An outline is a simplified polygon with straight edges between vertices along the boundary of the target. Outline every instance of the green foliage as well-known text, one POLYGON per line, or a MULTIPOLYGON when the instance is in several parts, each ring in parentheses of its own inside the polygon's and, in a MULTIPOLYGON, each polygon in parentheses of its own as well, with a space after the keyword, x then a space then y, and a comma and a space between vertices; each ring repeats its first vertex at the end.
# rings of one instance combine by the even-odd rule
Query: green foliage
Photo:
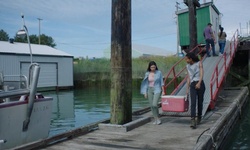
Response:
POLYGON ((0 31, 0 41, 8 41, 9 40, 9 36, 2 28, 0 31))
MULTIPOLYGON (((153 56, 151 57, 146 57, 136 58, 132 60, 132 72, 133 78, 143 78, 148 66, 148 63, 151 61, 155 61, 159 70, 161 71, 164 76, 166 75, 171 68, 176 62, 180 60, 180 58, 178 57, 173 56, 165 57, 157 56, 153 56)), ((181 64, 181 66, 184 66, 186 64, 181 64)))
MULTIPOLYGON (((30 38, 30 43, 37 44, 39 44, 38 37, 35 35, 31 35, 29 36, 30 38)), ((27 39, 27 38, 26 37, 26 39, 27 39)))
POLYGON ((44 34, 41 34, 40 37, 40 44, 46 45, 50 46, 54 48, 56 45, 53 38, 44 34))
POLYGON ((110 61, 106 59, 75 59, 74 62, 74 79, 77 83, 73 84, 81 86, 82 84, 83 83, 79 83, 78 81, 85 82, 89 82, 101 81, 105 82, 110 79, 110 61))
POLYGON ((106 59, 75 59, 74 62, 74 72, 76 73, 80 73, 97 72, 110 72, 110 60, 106 59))
MULTIPOLYGON (((48 36, 44 34, 41 34, 40 37, 40 44, 43 45, 47 45, 54 48, 56 45, 52 37, 48 36)), ((39 36, 35 35, 31 35, 29 36, 30 40, 30 43, 35 44, 39 44, 39 36)), ((15 36, 14 39, 15 42, 27 43, 27 39, 26 35, 24 38, 22 38, 15 36)))
MULTIPOLYGON (((75 59, 74 62, 74 80, 79 81, 93 80, 94 81, 105 80, 110 79, 110 70, 111 72, 110 64, 110 60, 108 59, 103 58, 101 59, 91 59, 93 60, 87 59, 75 59)), ((164 77, 165 76, 166 76, 169 71, 174 64, 181 59, 181 58, 173 56, 165 57, 153 56, 155 57, 146 57, 136 58, 132 59, 132 78, 135 79, 141 79, 143 78, 148 66, 149 61, 154 61, 157 63, 158 69, 162 71, 164 77)), ((181 63, 176 69, 176 71, 178 71, 184 67, 185 67, 185 63, 181 63)))
POLYGON ((23 38, 15 36, 14 38, 14 42, 27 43, 27 37, 26 36, 23 38))

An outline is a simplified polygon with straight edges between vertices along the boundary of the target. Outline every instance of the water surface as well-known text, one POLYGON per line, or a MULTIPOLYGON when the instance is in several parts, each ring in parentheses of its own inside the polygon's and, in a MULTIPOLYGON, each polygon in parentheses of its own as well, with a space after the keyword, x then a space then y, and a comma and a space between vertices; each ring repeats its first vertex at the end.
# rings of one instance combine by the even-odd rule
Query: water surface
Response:
MULTIPOLYGON (((69 130, 73 129, 92 123, 96 122, 101 120, 110 118, 110 88, 89 88, 87 89, 80 89, 68 91, 52 92, 46 92, 42 94, 49 97, 53 97, 53 106, 51 123, 51 127, 49 135, 50 136, 65 132, 69 130)), ((148 101, 140 94, 138 89, 133 90, 132 107, 132 111, 142 108, 148 107, 148 101)))
POLYGON ((230 138, 227 143, 228 143, 227 148, 226 146, 225 150, 250 150, 250 112, 249 107, 250 109, 250 103, 248 102, 243 112, 242 113, 242 117, 236 124, 236 128, 234 128, 234 129, 230 135, 230 138))

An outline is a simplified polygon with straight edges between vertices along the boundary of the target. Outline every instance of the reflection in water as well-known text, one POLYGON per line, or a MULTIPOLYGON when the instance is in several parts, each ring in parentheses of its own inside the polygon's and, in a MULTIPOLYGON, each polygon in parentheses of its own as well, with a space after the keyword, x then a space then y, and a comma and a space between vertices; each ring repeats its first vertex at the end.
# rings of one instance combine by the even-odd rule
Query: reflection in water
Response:
MULTIPOLYGON (((69 130, 73 129, 92 123, 105 119, 110 118, 110 88, 90 88, 86 89, 80 89, 68 91, 52 92, 46 92, 42 94, 49 97, 53 97, 53 106, 51 123, 51 127, 49 136, 51 136, 68 131, 69 130)), ((139 89, 134 89, 133 94, 132 103, 133 111, 138 109, 143 108, 148 106, 148 101, 139 93, 139 89)))
POLYGON ((53 135, 64 132, 66 131, 68 127, 74 127, 75 121, 74 108, 74 104, 73 91, 68 91, 66 92, 60 92, 56 93, 56 92, 48 94, 48 95, 45 96, 53 97, 53 106, 51 124, 50 135, 53 135))

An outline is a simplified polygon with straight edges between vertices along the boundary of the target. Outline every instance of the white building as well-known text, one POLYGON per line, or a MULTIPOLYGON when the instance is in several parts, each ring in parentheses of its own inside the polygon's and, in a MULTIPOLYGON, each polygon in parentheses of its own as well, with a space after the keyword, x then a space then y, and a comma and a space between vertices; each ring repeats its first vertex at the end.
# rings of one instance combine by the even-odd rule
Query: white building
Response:
MULTIPOLYGON (((33 62, 39 63, 40 67, 40 74, 38 82, 38 88, 58 88, 73 87, 73 56, 69 54, 51 47, 45 45, 31 44, 32 53, 33 58, 33 62)), ((31 62, 29 45, 26 43, 20 43, 16 42, 12 43, 5 41, 0 41, 0 71, 4 76, 11 75, 24 75, 28 77, 29 71, 29 66, 31 62)), ((12 78, 8 80, 20 80, 20 78, 12 78)))
MULTIPOLYGON (((144 57, 151 56, 165 56, 174 55, 173 52, 167 51, 167 50, 155 47, 143 45, 136 44, 132 44, 132 58, 144 57)), ((112 49, 108 48, 104 50, 104 57, 110 59, 111 55, 111 50, 112 49)))

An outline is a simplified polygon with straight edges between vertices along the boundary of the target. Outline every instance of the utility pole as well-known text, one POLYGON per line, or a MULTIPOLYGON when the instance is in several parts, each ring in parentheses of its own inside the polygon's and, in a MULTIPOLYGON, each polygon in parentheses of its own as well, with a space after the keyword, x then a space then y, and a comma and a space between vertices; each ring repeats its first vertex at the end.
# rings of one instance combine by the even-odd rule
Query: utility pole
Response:
POLYGON ((112 0, 112 16, 111 21, 112 19, 111 28, 111 93, 111 115, 110 124, 117 124, 121 125, 132 121, 132 73, 131 38, 131 0, 112 0))
MULTIPOLYGON (((197 44, 197 28, 196 11, 196 7, 200 7, 200 2, 199 4, 198 0, 184 0, 184 3, 188 6, 189 14, 189 31, 190 41, 189 50, 192 50, 197 44)), ((196 50, 195 51, 196 53, 196 50)))
POLYGON ((37 18, 39 22, 39 38, 38 36, 39 40, 39 46, 40 44, 40 22, 42 19, 41 18, 37 18))
POLYGON ((240 31, 239 32, 242 37, 242 32, 241 23, 239 23, 240 29, 240 31))
POLYGON ((246 27, 247 31, 246 34, 247 32, 246 36, 248 36, 248 31, 249 33, 248 29, 249 27, 248 26, 248 22, 246 22, 247 29, 246 27))
POLYGON ((177 32, 177 57, 179 54, 179 43, 180 45, 179 36, 179 30, 178 17, 178 10, 181 9, 179 6, 181 4, 176 1, 176 6, 175 4, 176 10, 176 14, 175 12, 176 16, 176 20, 177 32))
POLYGON ((197 44, 197 35, 196 20, 196 9, 193 3, 193 0, 188 0, 189 17, 189 27, 190 39, 190 43, 189 48, 190 50, 194 48, 197 44))
POLYGON ((247 26, 247 35, 245 36, 249 36, 250 29, 249 31, 250 27, 250 21, 248 21, 246 22, 247 26))

